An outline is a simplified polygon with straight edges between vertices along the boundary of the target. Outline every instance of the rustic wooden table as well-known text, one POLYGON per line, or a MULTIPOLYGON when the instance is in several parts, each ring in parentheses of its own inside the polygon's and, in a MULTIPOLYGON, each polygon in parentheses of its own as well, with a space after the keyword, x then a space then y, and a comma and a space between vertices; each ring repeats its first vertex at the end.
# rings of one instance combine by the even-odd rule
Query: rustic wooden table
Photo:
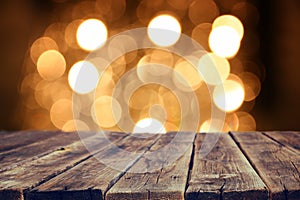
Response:
MULTIPOLYGON (((7 200, 23 199, 28 200, 52 199, 65 200, 73 199, 78 200, 119 199, 235 199, 247 199, 251 200, 260 199, 300 199, 300 132, 272 132, 222 133, 210 153, 204 157, 200 157, 199 152, 207 134, 184 133, 180 141, 156 158, 156 163, 148 160, 150 154, 166 146, 173 140, 175 133, 138 137, 132 134, 116 133, 109 133, 105 135, 110 143, 105 142, 94 133, 90 132, 85 133, 84 144, 88 144, 90 151, 86 150, 77 133, 73 133, 33 131, 8 132, 2 131, 0 135, 0 200, 7 200), (121 156, 114 150, 116 146, 128 152, 135 153, 128 164, 128 158, 121 156), (173 162, 172 155, 183 148, 185 148, 181 156, 173 162), (114 165, 119 166, 117 169, 105 164, 109 161, 114 161, 114 165), (137 172, 146 166, 150 168, 144 173, 137 172), (150 170, 151 166, 156 164, 156 170, 150 170)), ((218 134, 208 133, 212 136, 218 137, 218 134)))

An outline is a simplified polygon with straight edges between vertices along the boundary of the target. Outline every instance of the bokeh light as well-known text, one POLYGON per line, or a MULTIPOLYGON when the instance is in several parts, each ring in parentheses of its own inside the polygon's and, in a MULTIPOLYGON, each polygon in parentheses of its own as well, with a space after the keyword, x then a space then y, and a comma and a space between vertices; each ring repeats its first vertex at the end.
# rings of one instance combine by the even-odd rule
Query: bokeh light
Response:
POLYGON ((226 26, 219 26, 211 30, 209 37, 209 45, 211 50, 217 55, 221 57, 230 58, 236 55, 240 47, 240 36, 238 32, 234 29, 232 27, 226 26))
POLYGON ((237 116, 239 120, 239 124, 238 131, 247 131, 256 130, 256 123, 254 117, 250 114, 246 112, 240 111, 236 113, 237 116))
POLYGON ((220 85, 216 86, 213 92, 213 100, 216 106, 220 109, 227 112, 231 112, 237 110, 242 104, 244 100, 245 96, 243 85, 240 83, 234 80, 226 80, 220 85))
POLYGON ((68 51, 68 46, 65 41, 64 32, 66 28, 67 24, 63 22, 57 22, 50 24, 46 29, 43 36, 49 37, 56 41, 57 45, 58 45, 59 49, 60 52, 64 53, 68 51))
POLYGON ((73 104, 71 100, 67 99, 60 99, 52 105, 50 112, 50 117, 52 122, 57 128, 62 129, 63 127, 68 121, 73 119, 73 104))
POLYGON ((103 22, 97 19, 88 19, 81 23, 78 28, 76 36, 77 37, 77 41, 80 47, 85 50, 90 51, 96 50, 97 49, 104 45, 107 39, 107 35, 108 35, 106 26, 103 22))
POLYGON ((157 92, 153 87, 153 85, 147 85, 140 87, 135 91, 133 93, 130 98, 129 103, 129 107, 135 109, 140 110, 145 109, 149 109, 151 105, 155 104, 159 104, 160 98, 157 92), (143 98, 140 97, 144 96, 143 97, 143 98))
POLYGON ((67 121, 64 125, 63 124, 62 131, 68 132, 79 131, 88 131, 90 130, 87 124, 84 122, 80 120, 71 120, 67 121))
POLYGON ((199 132, 203 133, 204 132, 227 132, 231 129, 230 128, 226 123, 226 122, 221 121, 223 120, 213 119, 214 120, 209 119, 202 123, 202 124, 200 128, 199 132))
POLYGON ((174 71, 173 80, 176 86, 180 89, 184 91, 190 91, 198 89, 201 85, 203 80, 202 79, 197 69, 193 65, 188 62, 184 60, 179 60, 181 61, 177 62, 174 68, 174 71))
POLYGON ((225 79, 229 76, 230 72, 230 65, 228 61, 224 58, 217 55, 213 53, 207 53, 201 57, 198 63, 198 68, 197 66, 200 75, 204 81, 208 84, 213 85, 218 85, 223 83, 225 79))
POLYGON ((254 29, 255 25, 256 27, 259 21, 259 14, 258 10, 254 5, 249 2, 251 1, 242 1, 237 3, 231 8, 231 13, 238 17, 243 23, 246 27, 251 27, 251 29, 254 29))
POLYGON ((170 46, 176 43, 178 40, 181 34, 181 26, 177 19, 170 15, 164 14, 156 17, 151 20, 148 26, 148 35, 152 42, 159 46, 170 46))
POLYGON ((162 101, 163 107, 166 113, 167 121, 168 121, 176 125, 180 122, 180 118, 182 114, 181 112, 182 110, 179 101, 176 96, 172 91, 168 89, 162 88, 162 90, 160 92, 160 97, 162 101), (171 102, 173 103, 170 103, 171 102))
POLYGON ((211 31, 212 27, 212 24, 210 23, 202 23, 198 25, 192 30, 191 37, 195 40, 207 51, 209 51, 209 46, 208 41, 209 35, 211 31))
POLYGON ((238 34, 240 38, 240 41, 243 37, 244 33, 244 28, 242 22, 236 17, 232 15, 222 15, 215 19, 212 25, 212 29, 216 28, 220 26, 225 26, 233 28, 238 34))
POLYGON ((24 116, 24 129, 59 129, 66 131, 102 129, 110 131, 163 133, 169 131, 183 130, 181 124, 190 109, 197 104, 199 112, 192 110, 192 114, 201 116, 197 129, 202 132, 221 131, 247 131, 256 129, 256 122, 250 112, 254 107, 266 74, 257 57, 259 50, 259 41, 257 35, 257 26, 259 17, 257 8, 249 2, 237 0, 224 1, 174 0, 142 0, 134 3, 123 0, 101 0, 76 2, 60 3, 53 17, 39 35, 34 35, 24 62, 23 79, 20 85, 20 93, 22 100, 22 112, 24 116), (181 44, 182 34, 188 35, 203 47, 203 51, 191 52, 188 46, 179 50, 187 57, 173 53, 173 49, 181 44), (139 41, 130 35, 118 34, 124 31, 143 27, 147 28, 144 41, 139 41), (213 119, 211 111, 216 107, 226 114, 225 121, 213 119), (107 55, 90 57, 90 52, 107 46, 107 55), (149 83, 152 79, 160 80, 165 79, 173 88, 169 89, 162 85, 149 83), (148 43, 150 39, 156 48, 138 49, 139 42, 148 43), (194 93, 197 98, 191 101, 184 95, 179 99, 175 92, 186 93, 194 93), (133 73, 124 84, 118 84, 131 69, 133 73), (79 98, 72 110, 72 95, 79 98), (40 120, 34 121, 31 116, 38 116, 40 120), (188 108, 182 108, 181 104, 189 105, 188 108), (108 35, 113 36, 108 43, 108 35), (109 58, 117 58, 109 63, 109 58))
POLYGON ((255 99, 259 94, 261 89, 261 84, 259 78, 254 74, 250 72, 244 72, 239 75, 239 76, 243 82, 245 91, 245 101, 251 101, 255 99))
POLYGON ((219 10, 216 4, 213 0, 209 0, 201 1, 193 0, 189 7, 188 14, 189 18, 194 25, 198 25, 198 24, 207 22, 211 23, 219 14, 219 10))
POLYGON ((120 119, 122 114, 122 109, 118 101, 112 97, 108 96, 102 96, 98 98, 95 101, 91 110, 92 115, 94 120, 99 126, 103 128, 107 128, 112 127, 116 125, 120 119))
POLYGON ((90 92, 94 90, 97 86, 97 84, 99 79, 99 75, 97 69, 91 62, 85 61, 79 61, 72 66, 69 72, 68 79, 69 84, 73 91, 80 94, 85 94, 90 92))
POLYGON ((137 122, 133 130, 133 133, 159 133, 161 134, 166 133, 166 129, 164 127, 163 123, 162 123, 156 119, 152 118, 144 118, 137 122))
POLYGON ((59 78, 60 77, 64 74, 66 67, 66 62, 64 57, 62 54, 55 50, 49 50, 40 55, 37 62, 37 69, 42 78, 43 78, 46 80, 52 81, 59 78))
POLYGON ((77 42, 76 36, 77 30, 80 25, 83 21, 84 20, 78 19, 76 20, 75 20, 70 23, 66 26, 65 33, 65 37, 64 35, 65 41, 69 47, 71 47, 77 49, 79 48, 79 46, 77 42))
POLYGON ((238 131, 239 123, 239 119, 236 113, 227 113, 225 118, 225 122, 229 127, 231 132, 232 131, 238 131))
POLYGON ((48 50, 57 50, 59 49, 57 44, 52 38, 46 37, 41 37, 34 41, 35 42, 31 45, 30 52, 30 56, 33 62, 34 63, 36 64, 38 59, 42 53, 43 53, 48 50))

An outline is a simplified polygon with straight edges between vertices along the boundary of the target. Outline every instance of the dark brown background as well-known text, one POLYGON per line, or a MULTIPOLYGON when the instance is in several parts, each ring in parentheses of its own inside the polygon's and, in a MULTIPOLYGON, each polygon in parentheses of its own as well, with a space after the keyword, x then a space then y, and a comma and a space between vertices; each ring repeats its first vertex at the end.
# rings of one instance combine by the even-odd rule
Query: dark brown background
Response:
MULTIPOLYGON (((260 12, 260 18, 259 33, 261 46, 260 47, 260 57, 266 70, 266 78, 262 84, 262 91, 257 99, 255 108, 251 112, 257 120, 257 130, 300 130, 300 22, 300 1, 296 0, 265 0, 255 1, 251 1, 257 6, 260 12)), ((0 2, 0 92, 1 96, 0 101, 0 129, 4 129, 11 130, 20 129, 22 122, 22 117, 18 117, 15 111, 19 100, 18 91, 19 84, 22 79, 22 67, 24 56, 33 38, 36 38, 47 26, 49 22, 49 17, 53 9, 53 3, 49 0, 4 0, 0 2)), ((128 9, 135 7, 131 5, 128 9)))

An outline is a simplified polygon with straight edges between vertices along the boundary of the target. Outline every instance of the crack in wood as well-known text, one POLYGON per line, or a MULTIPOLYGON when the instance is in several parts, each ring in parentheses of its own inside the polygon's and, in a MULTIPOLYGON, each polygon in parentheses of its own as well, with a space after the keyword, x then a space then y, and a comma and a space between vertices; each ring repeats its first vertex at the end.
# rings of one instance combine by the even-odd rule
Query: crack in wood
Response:
POLYGON ((283 192, 285 199, 286 200, 288 200, 288 191, 285 185, 282 181, 283 180, 279 180, 281 185, 282 185, 284 189, 283 192))
POLYGON ((257 168, 248 155, 241 146, 241 145, 235 137, 232 132, 228 132, 228 133, 232 139, 238 147, 239 149, 243 154, 249 163, 256 173, 261 179, 264 183, 266 188, 267 188, 268 193, 268 197, 271 198, 271 194, 270 190, 271 191, 269 187, 266 182, 266 181, 263 176, 262 176, 257 168))
MULTIPOLYGON (((298 169, 293 161, 290 161, 295 170, 295 173, 296 171, 299 175, 298 178, 300 178, 300 171, 299 173, 298 169)), ((300 180, 299 181, 300 183, 300 180)))
MULTIPOLYGON (((205 159, 194 161, 197 153, 195 140, 198 135, 195 135, 187 153, 179 158, 178 165, 170 163, 171 156, 160 154, 161 159, 156 162, 158 170, 154 172, 147 172, 141 175, 130 175, 133 166, 145 166, 151 169, 152 165, 144 155, 150 151, 154 151, 160 146, 164 146, 167 140, 158 141, 159 137, 144 145, 141 155, 134 157, 129 164, 124 165, 124 171, 115 173, 111 170, 98 164, 93 165, 93 161, 91 157, 102 150, 97 151, 90 155, 73 153, 76 159, 70 156, 68 147, 76 142, 72 142, 68 145, 57 146, 53 151, 36 155, 24 160, 42 168, 47 165, 52 169, 57 162, 50 162, 50 159, 57 159, 63 162, 73 160, 62 165, 47 173, 40 171, 41 175, 37 181, 31 182, 26 174, 22 173, 22 170, 28 170, 29 164, 23 167, 19 166, 22 162, 17 161, 16 171, 1 172, 8 178, 16 174, 25 174, 24 180, 30 181, 31 186, 20 192, 25 200, 39 200, 45 198, 49 195, 58 200, 74 198, 92 200, 107 199, 107 194, 113 188, 111 199, 164 199, 203 199, 246 199, 258 197, 278 199, 298 199, 300 188, 297 184, 300 180, 299 171, 299 155, 297 142, 299 137, 293 133, 280 135, 276 132, 268 133, 233 133, 229 132, 229 136, 224 136, 210 155, 205 159), (74 184, 77 176, 87 166, 92 166, 86 172, 94 169, 94 173, 83 173, 81 183, 74 184), (46 185, 41 191, 35 187, 46 185), (103 182, 103 178, 112 173, 112 175, 107 177, 103 182), (84 163, 81 168, 76 167, 84 163), (295 140, 290 142, 289 137, 295 140), (98 174, 101 178, 92 175, 98 174), (158 146, 152 148, 157 142, 158 146), (203 169, 205 173, 199 174, 203 169), (99 167, 102 171, 99 175, 99 167), (66 185, 59 183, 64 181, 66 185), (63 160, 59 157, 63 155, 63 160), (124 187, 123 183, 128 183, 124 187), (99 187, 99 183, 104 186, 99 187), (27 197, 28 192, 31 196, 27 197), (143 161, 139 162, 143 157, 143 161), (42 162, 46 161, 46 165, 42 162), (48 186, 49 190, 45 190, 48 186)), ((7 160, 10 154, 0 153, 0 159, 7 160)), ((12 183, 3 179, 2 185, 8 185, 12 183)), ((71 147, 78 152, 83 150, 76 147, 71 147)), ((123 142, 125 148, 130 147, 127 142, 123 142)), ((0 188, 0 199, 4 198, 2 193, 0 188)), ((169 152, 181 148, 177 146, 169 152)), ((197 144, 201 145, 201 137, 197 144)))
POLYGON ((151 195, 150 197, 151 193, 149 189, 146 189, 147 193, 147 200, 150 200, 151 199, 151 195))
POLYGON ((108 187, 107 188, 104 192, 104 198, 102 199, 106 200, 107 192, 113 187, 115 183, 119 181, 130 169, 130 168, 142 158, 145 153, 149 151, 154 144, 158 141, 160 137, 158 137, 148 146, 147 146, 146 150, 130 165, 121 173, 120 174, 118 177, 110 182, 108 187))
POLYGON ((223 183, 219 190, 220 194, 220 200, 223 200, 223 191, 224 187, 226 184, 226 179, 223 179, 224 182, 223 183))
POLYGON ((262 134, 263 135, 275 142, 277 143, 281 146, 286 148, 291 151, 295 153, 299 153, 298 149, 293 149, 296 147, 290 147, 290 145, 286 145, 286 144, 280 141, 273 137, 272 137, 268 134, 264 132, 261 132, 262 134))
POLYGON ((158 176, 157 176, 155 184, 158 184, 159 180, 160 177, 163 170, 163 168, 161 168, 159 174, 158 172, 158 176))
POLYGON ((190 157, 189 166, 187 179, 185 189, 185 198, 187 198, 186 193, 189 186, 189 183, 191 179, 191 173, 194 165, 195 149, 195 141, 197 134, 196 132, 194 139, 193 140, 192 148, 192 152, 190 157))

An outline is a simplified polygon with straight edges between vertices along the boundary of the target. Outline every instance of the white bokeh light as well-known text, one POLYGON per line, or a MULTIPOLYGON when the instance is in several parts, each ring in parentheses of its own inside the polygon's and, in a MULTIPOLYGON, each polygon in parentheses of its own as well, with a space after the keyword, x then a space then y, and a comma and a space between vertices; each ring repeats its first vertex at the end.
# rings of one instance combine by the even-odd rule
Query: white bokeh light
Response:
POLYGON ((231 112, 237 110, 242 104, 244 100, 245 96, 244 88, 242 84, 236 81, 232 80, 225 80, 223 84, 221 85, 216 86, 213 92, 213 100, 216 106, 220 109, 226 112, 231 112))
POLYGON ((148 35, 151 41, 155 44, 159 46, 170 46, 176 43, 180 37, 181 33, 181 26, 177 19, 174 17, 170 15, 164 14, 165 15, 160 15, 156 17, 151 20, 148 26, 148 35))
POLYGON ((163 134, 161 133, 166 133, 166 130, 164 126, 161 122, 156 119, 152 118, 145 118, 137 122, 133 130, 133 133, 154 133, 154 134, 158 133, 163 134))
POLYGON ((206 53, 208 54, 203 55, 199 60, 197 68, 199 73, 204 81, 208 84, 213 85, 218 85, 223 83, 228 77, 230 73, 230 65, 227 59, 216 55, 217 54, 210 53, 206 53))
POLYGON ((221 26, 227 26, 232 28, 236 30, 240 37, 240 41, 243 37, 244 33, 244 28, 242 22, 236 17, 232 15, 223 15, 218 17, 213 21, 212 27, 213 29, 218 27, 221 26))
POLYGON ((94 90, 98 84, 99 74, 95 66, 91 63, 87 61, 80 61, 76 63, 71 67, 71 68, 68 75, 68 81, 70 86, 74 92, 81 94, 86 94, 94 90))
POLYGON ((88 51, 92 51, 97 49, 104 45, 107 39, 107 29, 104 23, 101 21, 97 19, 88 19, 81 23, 78 28, 76 36, 78 45, 83 49, 88 51))
POLYGON ((231 27, 227 26, 221 26, 214 28, 211 32, 209 36, 209 45, 211 50, 217 55, 221 57, 230 58, 234 57, 237 53, 240 47, 240 36, 236 30, 231 27))

